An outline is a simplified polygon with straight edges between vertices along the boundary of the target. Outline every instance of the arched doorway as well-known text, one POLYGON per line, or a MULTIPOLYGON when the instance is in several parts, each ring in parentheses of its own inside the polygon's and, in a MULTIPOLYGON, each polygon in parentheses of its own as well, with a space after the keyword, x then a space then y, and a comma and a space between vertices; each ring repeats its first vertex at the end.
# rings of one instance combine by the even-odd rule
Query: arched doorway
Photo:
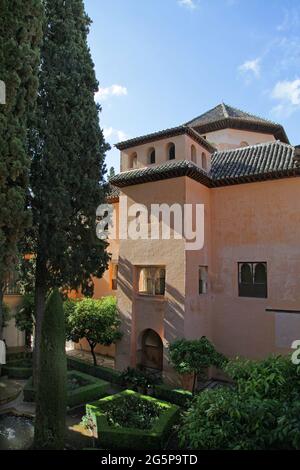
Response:
POLYGON ((142 339, 142 364, 141 362, 142 367, 148 369, 152 369, 162 371, 163 367, 163 344, 161 339, 159 335, 155 331, 151 329, 147 329, 143 334, 142 339))

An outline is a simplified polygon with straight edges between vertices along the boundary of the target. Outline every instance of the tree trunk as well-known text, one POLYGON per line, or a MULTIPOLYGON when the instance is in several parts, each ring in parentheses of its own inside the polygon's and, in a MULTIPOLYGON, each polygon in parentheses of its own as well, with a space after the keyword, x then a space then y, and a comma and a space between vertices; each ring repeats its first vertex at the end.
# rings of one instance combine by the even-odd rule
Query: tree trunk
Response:
POLYGON ((46 276, 46 261, 39 255, 37 256, 36 269, 35 292, 35 326, 34 339, 33 362, 33 383, 36 389, 37 389, 39 373, 40 351, 41 335, 42 323, 44 315, 46 296, 47 291, 46 276))
POLYGON ((97 361, 96 356, 94 350, 96 345, 94 345, 90 343, 89 342, 90 346, 91 352, 93 359, 93 365, 96 366, 97 366, 97 361))
POLYGON ((195 393, 196 385, 197 379, 196 381, 197 377, 197 375, 198 374, 194 373, 193 382, 192 392, 193 396, 195 393))

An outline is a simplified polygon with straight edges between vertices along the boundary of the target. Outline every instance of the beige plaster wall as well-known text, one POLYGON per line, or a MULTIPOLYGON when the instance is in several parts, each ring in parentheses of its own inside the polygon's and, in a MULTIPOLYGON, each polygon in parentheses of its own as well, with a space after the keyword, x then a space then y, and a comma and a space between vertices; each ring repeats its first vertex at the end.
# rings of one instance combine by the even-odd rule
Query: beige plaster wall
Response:
MULTIPOLYGON (((184 335, 184 301, 185 269, 184 240, 174 240, 120 240, 120 247, 118 289, 118 306, 122 322, 122 327, 124 334, 122 341, 117 344, 116 361, 116 367, 121 370, 130 365, 134 367, 138 363, 142 332, 146 329, 151 328, 159 334, 164 344, 164 373, 166 377, 174 372, 170 369, 167 354, 167 344, 184 335), (137 293, 137 279, 136 266, 166 266, 166 289, 164 298, 158 298, 154 296, 142 296, 137 293)), ((137 201, 149 207, 151 203, 183 203, 185 199, 185 177, 170 180, 154 182, 151 184, 137 185, 125 188, 124 193, 128 198, 128 206, 137 201)))
MULTIPOLYGON (((291 315, 282 314, 285 319, 276 324, 276 313, 266 312, 266 308, 300 310, 300 189, 299 178, 274 181, 247 184, 214 189, 211 194, 212 208, 212 260, 211 269, 212 325, 213 338, 218 348, 229 356, 241 355, 251 358, 261 358, 273 352, 285 352, 281 346, 280 337, 283 333, 282 329, 290 330, 291 315), (268 299, 244 298, 238 296, 238 280, 237 265, 238 261, 266 261, 268 265, 268 299)), ((294 339, 300 339, 300 323, 299 329, 294 331, 294 339)), ((293 314, 293 320, 297 314, 293 314)))
POLYGON ((267 134, 243 130, 233 129, 224 129, 205 134, 208 141, 214 145, 218 150, 224 150, 232 148, 236 148, 240 147, 242 142, 247 142, 250 146, 258 143, 268 142, 276 140, 272 134, 267 134))
POLYGON ((188 136, 186 135, 180 135, 171 138, 158 140, 150 143, 132 147, 121 152, 120 163, 121 172, 130 170, 130 158, 135 152, 137 155, 137 168, 143 168, 147 166, 154 166, 168 161, 168 146, 172 141, 175 145, 176 149, 176 160, 191 160, 191 145, 195 146, 197 154, 197 164, 201 167, 201 154, 204 152, 207 158, 208 166, 208 171, 210 168, 210 155, 208 151, 188 136), (149 150, 154 148, 156 152, 156 163, 152 165, 149 164, 149 150))

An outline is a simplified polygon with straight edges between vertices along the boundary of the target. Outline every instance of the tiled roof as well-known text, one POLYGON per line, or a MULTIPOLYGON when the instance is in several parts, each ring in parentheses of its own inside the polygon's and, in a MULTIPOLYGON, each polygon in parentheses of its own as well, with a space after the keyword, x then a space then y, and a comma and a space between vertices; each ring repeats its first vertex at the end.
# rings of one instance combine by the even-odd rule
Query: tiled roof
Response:
POLYGON ((141 145, 147 143, 170 137, 170 138, 178 135, 187 134, 193 139, 201 145, 207 150, 212 153, 216 150, 214 146, 207 141, 206 139, 202 138, 200 134, 194 129, 188 126, 183 125, 180 126, 141 136, 121 142, 115 145, 119 150, 123 150, 137 145, 141 145))
POLYGON ((296 156, 297 152, 291 145, 285 144, 279 141, 265 143, 252 146, 229 150, 216 152, 212 156, 212 164, 210 172, 207 173, 192 162, 185 160, 175 160, 158 165, 124 172, 117 175, 111 179, 111 183, 115 186, 122 187, 154 181, 182 176, 188 176, 200 182, 206 186, 211 187, 221 186, 256 181, 260 181, 300 175, 300 168, 297 164, 296 156))
POLYGON ((266 123, 275 125, 279 125, 273 122, 251 114, 238 109, 228 105, 221 103, 215 107, 199 116, 188 122, 185 124, 192 127, 200 125, 205 124, 226 118, 239 118, 247 120, 266 123))
POLYGON ((106 194, 106 198, 107 202, 112 202, 118 199, 119 197, 119 193, 120 193, 119 189, 115 186, 111 185, 113 184, 108 183, 107 185, 106 194))
POLYGON ((282 172, 293 169, 295 165, 294 157, 295 149, 293 146, 277 141, 267 143, 259 144, 247 147, 217 152, 212 156, 212 166, 210 176, 213 180, 244 177, 265 174, 282 172))
POLYGON ((269 133, 275 136, 275 138, 281 140, 282 142, 289 143, 289 141, 284 129, 281 125, 243 111, 228 105, 222 103, 201 115, 184 124, 197 130, 202 135, 213 131, 228 128, 233 128, 258 132, 269 133))

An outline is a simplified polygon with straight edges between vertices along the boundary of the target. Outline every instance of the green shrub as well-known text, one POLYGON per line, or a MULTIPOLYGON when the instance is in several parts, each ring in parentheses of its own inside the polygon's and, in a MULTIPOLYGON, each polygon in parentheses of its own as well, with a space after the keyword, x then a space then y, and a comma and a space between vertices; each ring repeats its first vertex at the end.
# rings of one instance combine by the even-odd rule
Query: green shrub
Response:
POLYGON ((20 359, 12 361, 11 361, 6 364, 2 368, 3 375, 7 375, 9 378, 18 379, 28 379, 32 374, 32 364, 30 359, 20 359))
POLYGON ((95 366, 82 360, 75 358, 67 357, 68 368, 80 371, 87 374, 104 380, 115 384, 122 385, 121 372, 110 368, 99 366, 95 366))
POLYGON ((95 350, 97 344, 108 346, 120 339, 122 335, 119 330, 120 320, 118 316, 116 297, 109 296, 98 299, 84 298, 78 301, 69 300, 64 303, 64 307, 66 326, 67 339, 76 342, 85 338, 89 344, 95 367, 97 364, 95 350))
POLYGON ((181 407, 186 407, 190 405, 193 395, 190 391, 178 388, 175 389, 164 384, 156 385, 154 389, 154 396, 158 398, 169 402, 177 405, 181 407))
POLYGON ((225 370, 235 381, 235 388, 224 387, 213 390, 207 390, 199 394, 192 403, 191 407, 184 418, 180 434, 181 445, 194 450, 209 449, 238 449, 253 450, 276 449, 300 449, 300 424, 299 420, 300 404, 300 368, 292 364, 289 357, 271 357, 262 361, 229 361, 225 370))
MULTIPOLYGON (((109 383, 103 380, 101 380, 83 373, 72 371, 68 371, 67 376, 67 404, 69 407, 73 407, 90 402, 90 401, 95 400, 107 395, 107 392, 109 387, 109 383), (75 378, 78 383, 78 386, 72 387, 70 385, 70 381, 75 378)), ((30 378, 25 385, 23 392, 24 394, 24 402, 35 402, 35 391, 32 382, 32 378, 30 378)))
POLYGON ((199 339, 193 340, 180 339, 170 344, 169 351, 170 361, 176 371, 180 374, 193 374, 194 378, 193 383, 193 394, 195 393, 197 381, 198 378, 203 378, 209 367, 214 366, 219 368, 223 367, 227 360, 221 353, 217 352, 213 344, 204 336, 199 339))
POLYGON ((156 375, 152 373, 137 369, 129 367, 121 373, 121 378, 122 384, 126 386, 127 388, 131 388, 135 391, 139 391, 138 388, 142 389, 142 393, 147 394, 149 389, 154 387, 157 384, 161 382, 161 379, 156 375))
POLYGON ((86 408, 87 415, 90 415, 96 424, 98 433, 99 444, 101 448, 110 449, 128 449, 141 450, 162 449, 168 439, 171 428, 175 424, 178 417, 179 409, 178 407, 152 397, 141 395, 131 390, 127 390, 120 393, 100 400, 94 403, 88 404, 86 408), (127 427, 123 427, 110 424, 106 412, 106 410, 111 408, 114 402, 118 403, 122 403, 124 398, 135 397, 155 405, 161 409, 160 413, 150 429, 140 429, 127 427))

